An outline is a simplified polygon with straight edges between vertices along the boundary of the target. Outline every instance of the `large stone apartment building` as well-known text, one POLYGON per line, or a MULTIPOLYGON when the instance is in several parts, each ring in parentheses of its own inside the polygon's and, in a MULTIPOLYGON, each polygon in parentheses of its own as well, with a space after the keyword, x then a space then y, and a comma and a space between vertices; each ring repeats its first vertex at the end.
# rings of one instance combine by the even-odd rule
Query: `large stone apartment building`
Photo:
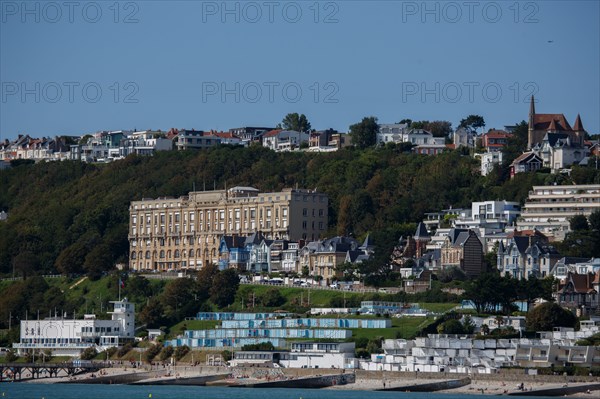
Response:
POLYGON ((129 266, 132 271, 151 270, 161 271, 187 269, 198 269, 209 263, 217 264, 219 260, 219 247, 221 239, 224 235, 235 235, 246 236, 255 232, 261 232, 266 238, 293 240, 316 240, 326 231, 328 218, 328 198, 326 194, 310 190, 300 189, 285 189, 281 192, 263 193, 252 187, 234 187, 227 190, 192 192, 187 196, 176 198, 143 199, 139 201, 132 201, 130 208, 129 236, 130 250, 129 266))

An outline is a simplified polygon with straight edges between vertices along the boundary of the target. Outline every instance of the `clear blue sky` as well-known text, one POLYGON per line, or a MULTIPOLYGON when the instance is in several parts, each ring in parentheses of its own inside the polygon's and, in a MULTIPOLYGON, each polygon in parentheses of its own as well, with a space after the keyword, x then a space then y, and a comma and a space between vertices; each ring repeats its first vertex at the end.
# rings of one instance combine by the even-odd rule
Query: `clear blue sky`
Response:
POLYGON ((465 2, 357 1, 307 1, 285 2, 262 0, 256 2, 148 1, 103 1, 53 2, 0 0, 0 80, 3 86, 0 101, 0 139, 13 138, 21 132, 34 136, 79 135, 100 130, 191 128, 209 130, 258 125, 274 126, 289 112, 305 113, 315 129, 335 128, 343 131, 365 116, 376 115, 381 123, 392 123, 404 118, 452 121, 454 127, 468 114, 481 114, 486 120, 486 130, 527 119, 529 94, 535 93, 539 113, 564 113, 572 125, 578 112, 589 133, 600 133, 600 1, 465 2))

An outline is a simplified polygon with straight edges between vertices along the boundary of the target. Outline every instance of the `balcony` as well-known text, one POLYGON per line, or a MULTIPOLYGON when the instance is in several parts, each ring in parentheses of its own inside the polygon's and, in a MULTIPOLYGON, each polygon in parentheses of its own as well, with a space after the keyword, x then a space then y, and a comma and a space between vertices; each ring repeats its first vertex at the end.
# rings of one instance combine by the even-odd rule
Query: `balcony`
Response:
POLYGON ((70 348, 77 349, 85 349, 93 345, 90 343, 43 343, 45 344, 39 343, 14 343, 12 348, 18 349, 41 348, 56 349, 65 348, 72 349, 70 348))
POLYGON ((87 338, 94 338, 99 337, 102 335, 106 334, 107 333, 93 332, 76 332, 76 334, 74 334, 78 337, 87 338))

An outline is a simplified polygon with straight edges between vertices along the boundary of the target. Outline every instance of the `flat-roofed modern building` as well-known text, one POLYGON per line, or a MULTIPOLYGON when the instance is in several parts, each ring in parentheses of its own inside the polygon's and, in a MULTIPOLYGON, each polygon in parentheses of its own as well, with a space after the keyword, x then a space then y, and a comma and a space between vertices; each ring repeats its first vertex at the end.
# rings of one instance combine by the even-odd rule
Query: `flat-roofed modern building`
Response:
POLYGON ((68 319, 64 317, 54 317, 47 319, 21 320, 20 337, 20 342, 13 344, 13 348, 17 349, 18 353, 22 354, 29 351, 50 350, 53 355, 78 356, 82 350, 91 347, 96 347, 98 351, 122 345, 126 342, 133 341, 135 337, 135 305, 125 298, 119 301, 110 301, 114 306, 114 311, 110 312, 111 320, 99 320, 94 314, 87 315, 82 319, 68 319))
POLYGON ((520 230, 538 230, 547 236, 556 240, 563 240, 570 227, 570 220, 573 216, 582 215, 588 217, 595 211, 600 209, 600 185, 557 185, 553 186, 534 186, 522 210, 521 216, 516 223, 520 230))
POLYGON ((152 270, 161 271, 187 269, 198 269, 208 263, 218 264, 219 258, 219 245, 223 235, 236 235, 245 236, 259 231, 268 239, 305 240, 316 240, 326 231, 328 218, 328 196, 315 190, 297 189, 285 189, 281 192, 263 193, 252 187, 234 187, 227 190, 192 192, 187 196, 176 198, 143 199, 131 202, 129 230, 130 256, 129 264, 131 271, 152 270))

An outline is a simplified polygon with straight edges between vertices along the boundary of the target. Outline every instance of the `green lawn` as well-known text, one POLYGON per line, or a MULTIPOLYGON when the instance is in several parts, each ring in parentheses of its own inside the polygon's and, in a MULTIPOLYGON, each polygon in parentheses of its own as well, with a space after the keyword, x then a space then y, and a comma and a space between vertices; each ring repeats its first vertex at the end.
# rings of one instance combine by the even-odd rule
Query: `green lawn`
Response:
POLYGON ((460 305, 459 303, 419 303, 419 306, 423 309, 436 313, 444 313, 460 305))
POLYGON ((210 320, 185 320, 176 324, 169 328, 168 338, 174 338, 178 335, 183 333, 184 330, 195 330, 214 329, 221 322, 210 320))
POLYGON ((363 337, 367 338, 382 337, 386 339, 393 339, 398 338, 409 339, 414 338, 421 329, 434 321, 433 317, 404 317, 400 318, 392 318, 392 328, 372 329, 352 329, 353 336, 358 338, 363 337))

